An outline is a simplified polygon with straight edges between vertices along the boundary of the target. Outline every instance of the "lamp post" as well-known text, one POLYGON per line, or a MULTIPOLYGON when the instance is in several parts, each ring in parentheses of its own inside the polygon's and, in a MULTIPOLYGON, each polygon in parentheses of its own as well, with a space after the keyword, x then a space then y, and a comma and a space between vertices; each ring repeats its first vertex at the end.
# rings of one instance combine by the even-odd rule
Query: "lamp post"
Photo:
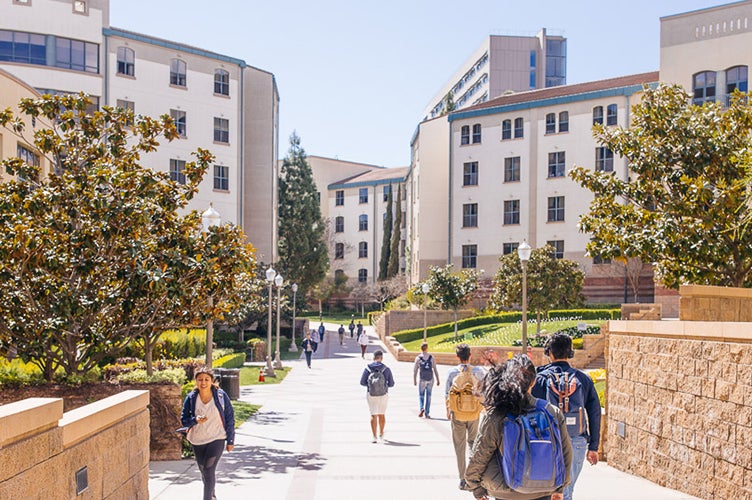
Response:
POLYGON ((295 338, 296 314, 296 295, 298 288, 297 283, 293 283, 291 287, 293 292, 293 308, 292 331, 292 335, 291 344, 289 350, 291 352, 297 352, 298 350, 296 344, 295 338))
POLYGON ((284 280, 281 274, 277 274, 274 280, 274 282, 277 287, 277 304, 276 343, 275 356, 274 369, 281 369, 283 368, 280 357, 280 324, 281 296, 281 290, 284 280))
POLYGON ((527 338, 527 267, 530 257, 532 249, 524 239, 517 249, 523 272, 522 291, 522 353, 526 354, 528 345, 527 338))
POLYGON ((430 289, 429 284, 424 282, 421 287, 424 296, 423 299, 424 319, 423 324, 424 322, 423 342, 425 343, 427 340, 427 324, 426 320, 427 310, 427 299, 428 299, 427 295, 430 289))
POLYGON ((271 335, 272 323, 272 295, 273 291, 272 289, 277 272, 271 267, 266 270, 266 278, 269 288, 268 315, 267 338, 267 350, 265 376, 274 377, 276 376, 271 361, 271 351, 272 339, 271 335))
MULTIPOLYGON (((213 355, 212 351, 213 347, 213 297, 210 292, 207 302, 208 302, 209 316, 207 320, 206 333, 206 350, 205 365, 211 369, 213 355)), ((202 222, 202 229, 205 233, 209 232, 210 228, 221 224, 221 216, 213 207, 210 203, 210 207, 201 214, 202 222)))

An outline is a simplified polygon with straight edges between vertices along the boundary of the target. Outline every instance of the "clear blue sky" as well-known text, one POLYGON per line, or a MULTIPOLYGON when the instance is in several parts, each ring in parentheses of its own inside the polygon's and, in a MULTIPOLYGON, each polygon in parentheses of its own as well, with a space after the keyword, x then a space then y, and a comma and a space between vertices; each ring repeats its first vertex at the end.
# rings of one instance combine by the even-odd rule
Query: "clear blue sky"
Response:
POLYGON ((408 166, 410 157, 409 141, 428 101, 489 34, 533 35, 543 27, 568 38, 568 84, 657 70, 659 63, 659 17, 729 3, 722 0, 631 0, 618 2, 599 0, 540 0, 522 1, 500 0, 382 0, 371 2, 356 0, 111 0, 110 22, 112 26, 177 41, 245 60, 248 64, 274 73, 280 93, 280 159, 287 153, 289 135, 296 130, 308 154, 391 167, 408 166))

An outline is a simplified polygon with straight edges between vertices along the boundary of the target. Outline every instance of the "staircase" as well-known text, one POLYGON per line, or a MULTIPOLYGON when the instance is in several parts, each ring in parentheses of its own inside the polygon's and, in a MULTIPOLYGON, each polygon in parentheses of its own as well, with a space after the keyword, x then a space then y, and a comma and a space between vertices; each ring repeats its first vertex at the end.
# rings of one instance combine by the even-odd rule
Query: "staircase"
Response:
POLYGON ((606 356, 602 355, 598 357, 597 357, 590 361, 590 362, 585 368, 585 370, 604 369, 605 369, 606 366, 605 361, 605 357, 606 356))

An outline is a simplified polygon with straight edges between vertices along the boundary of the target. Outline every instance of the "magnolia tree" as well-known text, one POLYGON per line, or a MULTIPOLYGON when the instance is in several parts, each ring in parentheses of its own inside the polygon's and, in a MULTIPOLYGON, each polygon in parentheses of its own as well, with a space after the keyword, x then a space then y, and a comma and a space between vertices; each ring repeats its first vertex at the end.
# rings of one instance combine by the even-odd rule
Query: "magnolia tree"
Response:
POLYGON ((86 112, 90 101, 83 96, 44 96, 38 99, 23 99, 18 108, 37 123, 32 136, 27 136, 26 122, 8 110, 0 112, 0 124, 29 143, 55 167, 48 174, 16 157, 1 162, 10 177, 0 187, 0 282, 4 288, 0 306, 0 343, 15 350, 25 359, 39 365, 48 381, 60 367, 69 379, 83 376, 106 358, 116 355, 125 344, 135 341, 143 344, 150 372, 152 349, 163 329, 217 319, 239 307, 247 299, 234 290, 246 288, 255 264, 253 250, 238 227, 224 224, 202 233, 200 216, 194 211, 181 216, 213 158, 206 150, 198 150, 185 167, 185 183, 173 182, 167 174, 141 166, 141 155, 155 150, 162 139, 170 141, 178 137, 172 119, 166 115, 156 119, 134 115, 131 111, 107 107, 93 113, 86 112))
POLYGON ((458 308, 466 304, 478 286, 478 273, 474 270, 468 269, 464 269, 458 272, 454 272, 452 263, 441 267, 432 266, 429 271, 429 275, 426 281, 429 285, 430 289, 428 293, 429 297, 440 305, 442 309, 451 309, 454 314, 454 337, 456 342, 458 338, 457 313, 458 308))

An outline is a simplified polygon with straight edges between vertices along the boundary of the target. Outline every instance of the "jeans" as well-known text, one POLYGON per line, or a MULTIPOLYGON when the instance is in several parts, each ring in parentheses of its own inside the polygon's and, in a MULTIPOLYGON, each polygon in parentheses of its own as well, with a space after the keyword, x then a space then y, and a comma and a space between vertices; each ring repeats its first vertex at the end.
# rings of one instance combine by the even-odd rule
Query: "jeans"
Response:
POLYGON ((310 369, 311 365, 311 361, 312 351, 304 351, 306 359, 307 365, 310 369))
POLYGON ((578 436, 571 439, 573 451, 573 458, 571 468, 571 480, 570 485, 563 490, 564 500, 572 500, 575 483, 582 469, 588 449, 588 440, 583 436, 578 436))
POLYGON ((426 416, 430 414, 430 410, 432 391, 433 383, 434 383, 433 379, 427 380, 420 379, 418 387, 419 389, 419 399, 420 409, 425 411, 426 416))
POLYGON ((203 500, 213 500, 216 481, 216 468, 225 446, 225 440, 217 440, 204 445, 193 445, 193 449, 197 464, 201 473, 203 484, 203 500))

